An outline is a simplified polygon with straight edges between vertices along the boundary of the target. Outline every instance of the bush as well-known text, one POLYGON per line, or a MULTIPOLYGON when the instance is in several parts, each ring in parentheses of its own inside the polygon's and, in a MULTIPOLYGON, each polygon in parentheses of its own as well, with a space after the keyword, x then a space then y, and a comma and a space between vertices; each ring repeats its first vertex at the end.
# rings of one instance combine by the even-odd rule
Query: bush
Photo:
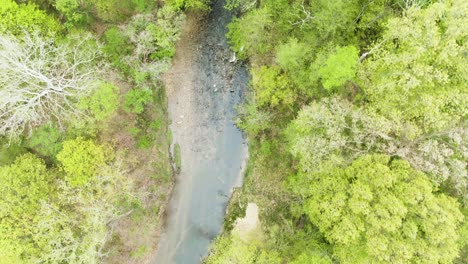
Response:
POLYGON ((129 17, 133 14, 135 9, 134 0, 92 0, 92 4, 97 12, 97 16, 101 19, 107 22, 119 22, 123 21, 128 17, 129 17))
POLYGON ((25 146, 32 148, 37 152, 42 155, 48 157, 54 157, 60 151, 62 146, 60 140, 61 142, 61 133, 54 125, 50 124, 46 124, 34 130, 30 138, 25 141, 25 146))
POLYGON ((104 165, 107 159, 104 147, 96 144, 90 140, 85 140, 82 138, 76 138, 76 139, 63 142, 63 149, 57 156, 57 160, 61 163, 62 167, 66 174, 66 178, 73 187, 78 187, 86 185, 96 174, 100 166, 104 165))
POLYGON ((119 89, 114 84, 105 82, 101 84, 99 88, 95 91, 89 97, 85 98, 80 102, 80 106, 84 109, 89 110, 96 120, 100 121, 106 119, 116 111, 118 107, 119 101, 119 89))
POLYGON ((147 89, 138 89, 132 88, 125 96, 124 108, 126 112, 141 114, 144 110, 145 107, 147 103, 151 102, 153 98, 153 94, 151 90, 147 89))
POLYGON ((132 54, 133 48, 129 38, 121 32, 118 28, 114 26, 108 29, 104 34, 103 39, 105 44, 103 50, 107 55, 112 63, 117 67, 121 69, 126 66, 120 61, 124 56, 132 54))

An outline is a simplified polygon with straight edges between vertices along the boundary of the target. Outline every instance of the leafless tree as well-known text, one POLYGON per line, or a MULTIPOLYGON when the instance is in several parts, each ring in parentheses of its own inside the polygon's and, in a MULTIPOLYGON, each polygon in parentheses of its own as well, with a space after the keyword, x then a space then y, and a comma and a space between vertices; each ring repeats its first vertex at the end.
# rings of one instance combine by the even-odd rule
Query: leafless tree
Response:
POLYGON ((95 86, 100 67, 99 63, 100 49, 90 35, 70 37, 71 39, 62 43, 57 43, 52 39, 43 38, 36 33, 32 34, 25 33, 25 36, 21 40, 15 37, 6 35, 0 35, 0 134, 13 139, 33 127, 52 120, 56 121, 61 126, 72 117, 78 116, 82 113, 76 104, 80 97, 87 95, 95 86))

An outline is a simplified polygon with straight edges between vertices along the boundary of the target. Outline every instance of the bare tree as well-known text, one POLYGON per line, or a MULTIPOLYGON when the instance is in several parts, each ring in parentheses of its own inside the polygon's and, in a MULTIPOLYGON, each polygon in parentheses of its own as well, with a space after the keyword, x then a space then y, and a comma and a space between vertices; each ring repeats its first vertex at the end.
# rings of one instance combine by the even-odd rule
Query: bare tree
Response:
POLYGON ((38 33, 32 34, 25 33, 25 36, 21 40, 15 37, 6 35, 0 35, 0 135, 4 135, 12 139, 33 127, 52 120, 56 121, 61 126, 72 117, 78 116, 83 113, 76 106, 79 98, 88 94, 96 86, 97 75, 101 67, 97 59, 100 55, 100 49, 90 35, 73 37, 63 43, 57 44, 51 39, 42 38, 38 33))

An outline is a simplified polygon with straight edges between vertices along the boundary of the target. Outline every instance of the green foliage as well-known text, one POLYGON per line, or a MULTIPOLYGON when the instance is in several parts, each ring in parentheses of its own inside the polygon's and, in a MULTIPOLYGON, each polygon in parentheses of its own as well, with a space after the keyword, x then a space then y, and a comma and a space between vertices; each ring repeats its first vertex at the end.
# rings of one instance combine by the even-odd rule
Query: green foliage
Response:
POLYGON ((264 250, 254 243, 249 243, 245 242, 233 235, 219 237, 218 238, 213 249, 212 249, 210 257, 203 263, 208 264, 223 264, 227 263, 240 264, 278 264, 282 263, 282 259, 277 252, 264 250))
POLYGON ((80 103, 81 108, 89 110, 96 120, 100 121, 104 120, 113 114, 117 110, 119 102, 119 88, 113 84, 105 82, 100 84, 98 88, 88 97, 82 99, 80 103))
POLYGON ((156 5, 156 1, 146 0, 132 0, 132 4, 133 3, 135 7, 135 11, 139 13, 148 11, 152 10, 155 6, 156 5))
POLYGON ((28 263, 32 261, 32 257, 40 253, 44 242, 42 239, 37 239, 38 232, 35 227, 40 220, 37 216, 37 212, 41 206, 41 202, 46 202, 51 194, 50 181, 52 180, 43 162, 31 154, 26 154, 17 158, 13 164, 0 167, 0 191, 2 194, 0 201, 0 230, 2 234, 0 237, 0 255, 2 256, 0 263, 28 263))
POLYGON ((335 255, 344 263, 360 263, 364 262, 391 263, 425 262, 425 263, 450 262, 457 256, 459 250, 457 229, 463 218, 456 201, 442 194, 435 194, 432 185, 424 174, 412 169, 406 161, 392 159, 387 156, 373 155, 360 158, 344 169, 332 167, 320 173, 305 173, 301 175, 302 187, 306 189, 301 195, 305 200, 303 210, 331 243, 335 245, 335 255))
POLYGON ((86 140, 82 138, 78 138, 71 140, 63 141, 63 149, 58 153, 57 158, 61 165, 63 170, 66 174, 67 181, 74 187, 82 187, 85 185, 95 177, 100 167, 104 165, 109 158, 104 147, 96 144, 91 140, 86 140))
POLYGON ((0 144, 2 144, 2 146, 0 149, 0 166, 12 164, 18 155, 19 157, 20 155, 25 153, 26 151, 22 145, 18 142, 7 142, 9 141, 1 139, 3 140, 0 140, 0 144))
POLYGON ((56 126, 52 124, 47 124, 42 126, 35 129, 30 137, 26 140, 24 144, 29 147, 33 149, 41 155, 46 157, 53 158, 61 150, 62 146, 61 141, 62 133, 58 130, 56 126))
POLYGON ((209 5, 211 0, 167 0, 167 5, 168 5, 174 9, 177 10, 183 9, 192 10, 206 11, 210 9, 209 5))
POLYGON ((317 27, 320 34, 335 36, 336 35, 345 35, 350 33, 353 29, 353 21, 356 17, 359 11, 358 2, 360 1, 339 0, 333 1, 322 0, 318 0, 315 5, 311 5, 311 9, 314 14, 313 22, 317 27))
POLYGON ((304 67, 308 59, 308 54, 310 51, 305 43, 299 43, 296 38, 292 38, 285 44, 279 46, 277 50, 276 57, 277 62, 284 70, 288 71, 295 72, 299 70, 304 67))
POLYGON ((332 54, 328 57, 324 66, 319 69, 320 76, 322 79, 322 83, 325 89, 330 90, 338 87, 343 85, 346 81, 351 80, 355 77, 357 68, 358 58, 358 50, 353 46, 347 46, 345 47, 337 47, 336 52, 332 54))
POLYGON ((468 95, 466 87, 468 72, 465 53, 468 46, 468 33, 465 27, 460 26, 468 23, 468 17, 465 15, 468 9, 468 2, 461 0, 454 0, 435 3, 424 9, 412 7, 405 11, 404 16, 391 19, 388 23, 382 41, 371 46, 371 57, 365 60, 359 72, 366 98, 370 103, 370 107, 389 118, 397 120, 403 120, 419 127, 424 131, 435 131, 453 125, 468 114, 468 95))
POLYGON ((145 109, 145 105, 153 101, 153 95, 152 90, 146 89, 138 89, 134 88, 130 90, 129 90, 125 97, 124 107, 125 111, 133 113, 141 114, 144 110, 145 109))
POLYGON ((57 35, 61 31, 61 27, 57 20, 47 14, 43 11, 38 9, 36 5, 32 4, 23 4, 19 5, 12 0, 0 0, 0 34, 8 33, 17 36, 21 36, 26 31, 30 33, 38 30, 42 35, 51 36, 57 35))
POLYGON ((261 68, 252 68, 252 83, 255 90, 255 96, 257 104, 261 107, 264 106, 269 106, 274 107, 280 105, 290 107, 294 104, 297 95, 291 86, 288 79, 285 75, 281 74, 280 68, 275 66, 271 67, 262 66, 261 68))
POLYGON ((226 9, 231 11, 236 9, 240 9, 241 12, 245 12, 253 8, 254 8, 257 3, 257 1, 255 0, 227 0, 225 4, 225 7, 226 9))
POLYGON ((121 22, 132 15, 134 11, 135 6, 134 5, 135 0, 86 0, 96 9, 97 17, 107 22, 121 22))
POLYGON ((65 25, 71 28, 76 25, 80 25, 85 23, 88 19, 87 15, 82 9, 81 11, 80 1, 78 0, 56 0, 54 4, 54 6, 66 19, 66 21, 65 25))
POLYGON ((229 32, 228 30, 227 36, 232 47, 239 57, 244 59, 248 57, 255 61, 260 58, 268 52, 272 50, 272 44, 269 38, 268 29, 272 22, 271 18, 266 9, 261 9, 259 10, 253 10, 240 19, 236 19, 228 25, 229 32))
POLYGON ((128 178, 123 175, 118 162, 113 162, 99 168, 99 176, 91 184, 79 189, 75 188, 65 181, 59 181, 54 197, 51 202, 41 204, 41 208, 38 214, 39 223, 35 226, 40 237, 44 242, 42 251, 36 260, 41 263, 61 263, 65 260, 69 263, 97 263, 102 261, 102 249, 109 238, 108 224, 124 213, 116 205, 118 201, 131 200, 129 194, 131 186, 128 178))
POLYGON ((466 148, 465 142, 468 138, 468 129, 463 125, 446 130, 436 134, 429 134, 419 137, 415 137, 415 132, 409 127, 389 120, 373 113, 368 113, 364 110, 353 106, 350 102, 337 98, 327 98, 318 102, 314 102, 302 109, 295 120, 291 122, 286 132, 289 143, 291 153, 299 160, 298 164, 300 168, 311 172, 320 170, 323 163, 331 163, 338 166, 346 166, 361 155, 373 153, 381 153, 393 156, 397 156, 408 161, 414 167, 427 173, 433 182, 438 185, 442 184, 452 186, 456 191, 450 194, 460 197, 462 201, 466 201, 467 195, 465 187, 468 179, 464 161, 467 157, 462 150, 466 148))
POLYGON ((141 149, 147 149, 151 147, 153 143, 151 138, 147 135, 144 135, 139 137, 137 143, 137 147, 141 149))
MULTIPOLYGON (((466 125, 468 98, 466 87, 467 66, 465 54, 468 34, 464 27, 468 5, 465 1, 339 0, 335 1, 269 0, 259 1, 231 0, 226 5, 242 14, 229 25, 227 37, 238 58, 249 60, 252 67, 252 92, 247 104, 240 108, 237 124, 249 134, 250 163, 240 199, 255 202, 262 208, 261 220, 268 238, 266 248, 279 250, 283 263, 438 263, 450 263, 456 258, 464 232, 457 229, 462 219, 452 195, 465 203, 467 195, 466 142, 468 135, 466 125), (285 189, 285 177, 296 174, 288 180, 289 191, 285 189)), ((230 263, 255 263, 257 255, 229 235, 217 241, 209 260, 230 263)))
POLYGON ((141 245, 134 251, 130 252, 130 256, 137 259, 141 258, 149 251, 149 247, 145 245, 141 245))
POLYGON ((318 264, 331 264, 332 260, 328 256, 324 256, 318 252, 313 251, 315 252, 307 252, 303 253, 293 261, 289 263, 292 264, 307 264, 311 263, 318 264))
POLYGON ((122 60, 125 56, 130 55, 133 50, 133 47, 130 41, 129 37, 122 33, 119 28, 115 27, 111 27, 105 32, 103 36, 104 42, 103 50, 105 54, 109 57, 110 61, 118 68, 125 71, 128 67, 122 60))
POLYGON ((250 102, 243 105, 238 109, 238 118, 235 123, 243 130, 249 134, 252 138, 261 132, 267 129, 272 119, 271 115, 268 111, 264 111, 258 108, 254 102, 250 102))
POLYGON ((180 172, 182 164, 181 155, 181 151, 180 146, 177 142, 174 146, 174 161, 175 167, 177 172, 180 172))
POLYGON ((143 48, 151 51, 148 58, 144 58, 142 59, 161 60, 168 59, 173 57, 175 53, 175 43, 178 39, 182 20, 180 14, 167 6, 159 9, 157 15, 157 22, 146 25, 145 31, 145 38, 139 39, 139 44, 143 48))

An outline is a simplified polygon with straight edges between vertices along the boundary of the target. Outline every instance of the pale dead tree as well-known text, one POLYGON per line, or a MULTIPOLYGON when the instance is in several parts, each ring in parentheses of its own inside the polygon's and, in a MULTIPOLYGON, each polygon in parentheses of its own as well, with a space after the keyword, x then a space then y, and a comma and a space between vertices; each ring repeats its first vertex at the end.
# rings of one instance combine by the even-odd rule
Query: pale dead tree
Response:
POLYGON ((0 35, 0 134, 13 139, 34 127, 52 120, 63 126, 66 121, 83 114, 76 104, 80 97, 85 96, 97 85, 97 79, 101 66, 98 61, 100 50, 90 35, 72 37, 72 39, 64 43, 57 44, 51 39, 46 39, 35 33, 31 34, 25 33, 25 37, 20 40, 16 37, 5 35, 0 35))

